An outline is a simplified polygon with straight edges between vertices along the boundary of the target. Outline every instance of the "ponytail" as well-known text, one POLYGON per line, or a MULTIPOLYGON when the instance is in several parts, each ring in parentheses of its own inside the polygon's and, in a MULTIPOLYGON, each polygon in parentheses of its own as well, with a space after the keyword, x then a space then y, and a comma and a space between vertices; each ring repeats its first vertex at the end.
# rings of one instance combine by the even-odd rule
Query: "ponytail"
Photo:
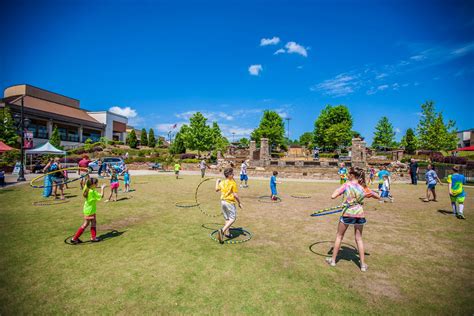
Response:
POLYGON ((98 182, 99 181, 95 178, 89 178, 86 183, 86 185, 83 193, 83 197, 87 199, 90 188, 92 185, 96 185, 98 182))
POLYGON ((354 177, 363 188, 367 188, 366 180, 365 176, 365 172, 362 168, 356 167, 351 167, 349 173, 350 175, 351 173, 354 177))

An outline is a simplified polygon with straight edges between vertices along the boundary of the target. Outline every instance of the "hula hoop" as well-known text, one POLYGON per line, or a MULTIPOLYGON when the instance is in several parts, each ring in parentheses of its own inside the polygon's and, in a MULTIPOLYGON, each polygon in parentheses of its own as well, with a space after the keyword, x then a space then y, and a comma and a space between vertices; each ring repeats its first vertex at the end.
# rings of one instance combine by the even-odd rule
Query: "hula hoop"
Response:
MULTIPOLYGON (((317 216, 317 214, 325 213, 330 211, 337 210, 341 210, 341 211, 347 208, 356 204, 358 204, 358 202, 353 202, 349 203, 346 203, 336 206, 318 210, 313 212, 311 215, 312 216, 317 216)), ((328 215, 329 213, 328 214, 324 214, 324 215, 328 215)), ((336 213, 335 211, 334 213, 336 213)), ((332 214, 331 212, 330 214, 332 214)))
POLYGON ((272 196, 261 196, 259 197, 258 198, 258 202, 265 203, 281 203, 282 201, 283 200, 279 197, 276 197, 276 200, 272 200, 271 197, 272 196))
POLYGON ((82 179, 90 174, 88 169, 87 168, 75 167, 70 167, 68 168, 63 168, 43 174, 37 177, 33 178, 30 182, 30 186, 33 188, 40 188, 51 187, 54 185, 49 186, 41 185, 34 185, 34 182, 51 174, 53 174, 59 172, 70 170, 84 170, 88 171, 79 177, 71 180, 65 181, 61 183, 62 185, 70 183, 82 179))
POLYGON ((341 212, 344 210, 342 209, 338 209, 340 210, 331 211, 323 212, 310 215, 314 217, 328 215, 341 212))
MULTIPOLYGON (((313 244, 309 246, 310 251, 318 256, 327 257, 333 254, 332 253, 333 248, 331 245, 331 247, 327 254, 315 252, 312 248, 317 245, 327 243, 334 243, 334 241, 321 241, 319 242, 313 243, 313 244)), ((340 244, 342 245, 350 247, 357 252, 357 248, 354 246, 350 244, 343 242, 340 244)), ((341 248, 340 252, 345 250, 341 248)))
POLYGON ((208 181, 212 179, 210 178, 206 178, 201 181, 196 188, 195 193, 195 201, 196 205, 202 214, 203 214, 209 217, 217 217, 221 215, 219 214, 215 214, 217 215, 207 213, 207 212, 202 209, 198 200, 198 192, 200 187, 203 183, 208 181))
MULTIPOLYGON (((239 240, 235 240, 229 239, 223 241, 223 244, 238 244, 243 243, 249 241, 252 237, 253 236, 251 232, 248 231, 243 228, 231 228, 228 230, 232 231, 233 229, 234 231, 236 230, 240 232, 244 232, 242 234, 245 236, 249 235, 248 236, 246 239, 239 240)), ((219 242, 219 240, 214 236, 218 231, 219 230, 214 230, 214 231, 209 234, 211 235, 209 235, 211 239, 217 242, 219 242)))
POLYGON ((302 194, 296 193, 298 194, 294 194, 290 195, 292 198, 303 199, 308 199, 312 197, 310 195, 302 194))
POLYGON ((187 201, 180 201, 175 203, 175 206, 181 208, 191 208, 196 207, 200 204, 193 203, 195 202, 187 201))
POLYGON ((35 206, 49 206, 53 205, 62 204, 70 202, 69 200, 47 200, 43 201, 38 201, 32 202, 32 205, 35 206))

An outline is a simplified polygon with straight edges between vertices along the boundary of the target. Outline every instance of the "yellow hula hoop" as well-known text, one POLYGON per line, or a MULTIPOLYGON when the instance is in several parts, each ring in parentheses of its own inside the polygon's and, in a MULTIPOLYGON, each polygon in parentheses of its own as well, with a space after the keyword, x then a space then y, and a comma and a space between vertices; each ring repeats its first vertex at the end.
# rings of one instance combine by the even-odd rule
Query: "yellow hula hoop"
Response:
POLYGON ((44 188, 47 186, 41 185, 34 185, 34 182, 49 175, 59 172, 61 172, 69 170, 84 170, 87 172, 86 173, 79 177, 70 181, 66 181, 61 184, 66 184, 83 178, 89 175, 89 171, 87 168, 79 167, 70 167, 66 168, 63 168, 46 173, 43 174, 34 178, 30 181, 30 186, 33 188, 44 188))

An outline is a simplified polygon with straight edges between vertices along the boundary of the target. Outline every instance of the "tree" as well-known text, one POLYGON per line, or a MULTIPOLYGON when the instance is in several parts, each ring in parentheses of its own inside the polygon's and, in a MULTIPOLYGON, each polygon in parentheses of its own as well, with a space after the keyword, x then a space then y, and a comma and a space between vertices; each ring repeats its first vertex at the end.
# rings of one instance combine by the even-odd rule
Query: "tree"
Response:
POLYGON ((50 144, 59 149, 62 149, 61 145, 61 141, 58 129, 56 125, 55 124, 53 131, 49 140, 50 144))
POLYGON ((299 141, 300 145, 304 146, 307 148, 311 148, 313 147, 314 135, 312 132, 305 132, 300 136, 299 141))
POLYGON ((224 151, 228 145, 228 140, 224 137, 223 137, 219 126, 217 122, 213 122, 211 129, 212 141, 212 149, 218 151, 216 150, 224 151))
POLYGON ((451 150, 456 148, 457 143, 457 139, 455 127, 455 122, 451 120, 445 123, 441 112, 436 112, 435 106, 433 101, 428 101, 421 105, 422 111, 420 120, 417 127, 417 131, 420 148, 424 149, 437 151, 442 150, 451 150))
POLYGON ((210 127, 206 124, 207 120, 200 112, 196 112, 190 119, 190 126, 185 128, 186 132, 183 134, 186 148, 189 149, 198 151, 198 155, 202 151, 206 151, 210 150, 213 144, 213 135, 210 127))
POLYGON ((0 124, 0 140, 4 142, 6 144, 12 146, 16 145, 18 142, 18 137, 17 132, 10 110, 8 106, 4 106, 3 110, 0 110, 0 122, 3 124, 0 124))
POLYGON ((140 145, 143 146, 148 146, 148 140, 147 133, 145 128, 142 128, 141 132, 140 141, 140 145))
POLYGON ((239 141, 239 146, 244 148, 249 147, 250 142, 248 138, 241 138, 239 141))
POLYGON ((376 125, 372 145, 372 147, 390 148, 394 145, 395 137, 395 132, 392 125, 387 117, 383 116, 376 125))
POLYGON ((412 128, 408 128, 405 134, 402 138, 401 142, 401 146, 405 148, 405 151, 409 154, 414 154, 418 147, 418 141, 415 134, 413 129, 412 128))
POLYGON ((323 148, 335 149, 340 146, 346 146, 350 144, 352 139, 353 134, 352 130, 353 120, 348 108, 346 106, 342 105, 335 106, 327 105, 321 112, 315 122, 314 137, 314 144, 323 148))
POLYGON ((127 140, 126 140, 128 145, 132 148, 137 148, 138 144, 138 141, 135 130, 133 128, 130 133, 127 136, 127 140))
POLYGON ((154 131, 151 127, 149 130, 148 137, 148 146, 154 148, 156 145, 156 140, 154 135, 154 131))
POLYGON ((254 130, 251 134, 251 139, 259 143, 261 138, 268 138, 270 148, 285 147, 284 128, 284 123, 282 119, 278 113, 274 111, 269 110, 265 110, 263 116, 261 120, 258 128, 254 130))
POLYGON ((169 150, 171 154, 181 154, 186 152, 185 141, 185 136, 189 128, 187 125, 183 125, 180 130, 176 135, 174 140, 171 144, 170 146, 170 150, 169 150))

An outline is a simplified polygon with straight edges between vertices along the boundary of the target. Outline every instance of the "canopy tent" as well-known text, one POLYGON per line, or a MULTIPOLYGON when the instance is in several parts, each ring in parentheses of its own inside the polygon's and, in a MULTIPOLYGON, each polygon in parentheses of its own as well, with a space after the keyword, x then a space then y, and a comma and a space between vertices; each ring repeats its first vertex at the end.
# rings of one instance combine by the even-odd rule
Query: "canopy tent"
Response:
POLYGON ((7 145, 1 141, 0 142, 0 153, 2 153, 8 151, 15 149, 7 145))
POLYGON ((456 149, 455 151, 474 151, 474 145, 472 146, 461 148, 456 149))
POLYGON ((30 150, 26 150, 26 154, 51 154, 66 155, 66 151, 65 151, 58 149, 52 145, 48 142, 36 148, 30 150))

